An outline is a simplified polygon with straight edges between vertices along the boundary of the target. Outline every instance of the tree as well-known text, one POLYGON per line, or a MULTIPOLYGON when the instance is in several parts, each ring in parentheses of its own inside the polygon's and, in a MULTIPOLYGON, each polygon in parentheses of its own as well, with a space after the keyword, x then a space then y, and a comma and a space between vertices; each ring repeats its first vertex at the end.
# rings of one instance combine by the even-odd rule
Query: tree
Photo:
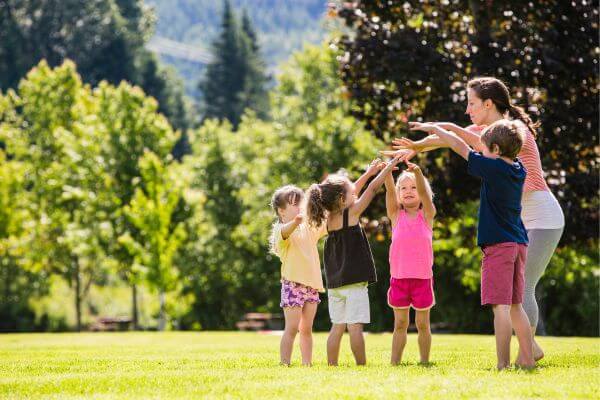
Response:
MULTIPOLYGON (((516 101, 541 122, 539 145, 549 184, 563 205, 569 222, 564 237, 565 243, 597 236, 598 181, 594 148, 598 138, 598 86, 597 63, 598 9, 588 2, 566 2, 551 0, 533 3, 513 1, 499 3, 477 0, 466 2, 452 0, 441 3, 429 1, 400 3, 390 7, 381 2, 358 1, 342 3, 335 11, 354 33, 343 35, 334 42, 340 49, 340 71, 349 95, 355 103, 353 114, 364 121, 377 136, 388 139, 392 135, 402 134, 407 119, 448 120, 469 124, 463 114, 467 80, 478 75, 492 75, 506 81, 516 101)), ((453 157, 449 169, 434 169, 434 186, 443 190, 442 209, 456 211, 457 200, 474 199, 477 193, 475 180, 463 178, 466 169, 455 164, 453 157)), ((437 162, 434 155, 428 155, 429 163, 437 162)))
POLYGON ((236 130, 246 107, 254 110, 262 116, 266 115, 266 106, 267 96, 265 86, 267 79, 263 72, 264 64, 260 57, 254 31, 247 16, 241 29, 228 0, 225 0, 224 5, 220 36, 213 42, 213 53, 214 61, 207 65, 206 72, 199 85, 202 95, 205 118, 227 119, 236 130))
POLYGON ((172 149, 178 139, 177 133, 173 131, 167 120, 158 113, 158 105, 155 100, 146 96, 142 90, 124 83, 116 87, 103 82, 94 90, 94 95, 98 102, 98 117, 102 122, 108 138, 104 147, 102 157, 107 160, 107 174, 111 177, 112 183, 111 189, 116 199, 108 213, 113 233, 105 243, 107 249, 118 263, 118 268, 123 277, 132 286, 132 314, 134 324, 137 328, 137 285, 146 276, 140 271, 132 253, 117 238, 128 235, 136 240, 140 240, 139 231, 124 214, 124 207, 130 203, 142 178, 142 172, 140 168, 140 160, 147 151, 151 151, 165 164, 170 162, 172 149))
POLYGON ((174 268, 173 259, 175 254, 185 238, 185 231, 182 223, 174 224, 173 219, 176 208, 182 196, 183 182, 176 178, 174 165, 164 165, 161 159, 148 150, 139 161, 139 165, 142 177, 141 186, 137 188, 131 202, 124 207, 124 212, 128 219, 139 231, 139 239, 135 239, 127 232, 118 239, 125 246, 134 257, 138 268, 144 271, 146 280, 159 290, 160 306, 158 330, 164 330, 166 325, 165 293, 177 286, 178 270, 174 268))
MULTIPOLYGON (((273 217, 268 205, 272 192, 281 185, 292 183, 307 188, 310 183, 319 182, 326 173, 333 172, 343 166, 354 174, 375 157, 382 144, 362 128, 361 124, 346 115, 348 104, 341 95, 335 55, 324 47, 308 47, 298 54, 285 66, 273 95, 272 112, 273 121, 261 121, 250 111, 243 118, 236 132, 230 124, 209 120, 194 134, 194 154, 185 160, 194 177, 192 186, 203 194, 198 230, 202 232, 201 242, 186 250, 185 275, 190 277, 186 290, 197 295, 190 314, 184 320, 189 328, 196 323, 207 329, 230 329, 242 314, 251 310, 276 311, 279 305, 276 301, 279 283, 279 262, 268 251, 268 238, 273 217), (234 296, 238 301, 227 301, 234 296)), ((321 322, 327 317, 321 315, 321 322)))
POLYGON ((89 87, 83 86, 72 62, 65 62, 62 66, 52 69, 42 61, 20 84, 18 94, 9 92, 5 112, 4 129, 12 134, 5 137, 8 156, 27 168, 24 173, 27 190, 27 225, 35 227, 20 244, 22 264, 31 271, 41 270, 62 275, 73 288, 78 331, 82 327, 81 310, 82 301, 93 281, 102 273, 104 254, 98 240, 105 221, 102 211, 110 199, 109 181, 104 173, 104 165, 100 159, 100 147, 104 140, 96 118, 90 118, 95 111, 89 87))
POLYGON ((270 78, 266 73, 266 66, 261 53, 260 46, 258 42, 258 38, 246 9, 244 9, 242 17, 242 29, 244 42, 243 51, 244 55, 242 59, 246 59, 247 67, 243 100, 243 109, 252 109, 259 118, 264 119, 269 116, 269 97, 267 89, 270 82, 270 78))
POLYGON ((60 65, 65 59, 71 59, 76 63, 83 80, 95 86, 103 79, 116 86, 123 80, 140 86, 159 101, 159 111, 165 114, 175 128, 183 132, 183 139, 176 155, 180 157, 189 150, 186 141, 186 131, 189 127, 188 113, 189 109, 180 79, 160 65, 156 57, 144 48, 152 33, 154 22, 152 11, 140 0, 93 0, 82 3, 76 0, 11 1, 3 2, 4 7, 0 7, 0 39, 3 44, 0 48, 0 90, 17 87, 19 80, 43 58, 52 67, 60 65))

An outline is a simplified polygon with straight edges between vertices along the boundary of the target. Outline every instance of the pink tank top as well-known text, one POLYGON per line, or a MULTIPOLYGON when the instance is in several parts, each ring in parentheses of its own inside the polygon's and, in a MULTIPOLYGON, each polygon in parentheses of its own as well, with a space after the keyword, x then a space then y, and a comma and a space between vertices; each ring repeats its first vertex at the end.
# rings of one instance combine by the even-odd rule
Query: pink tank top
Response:
POLYGON ((432 278, 433 256, 432 240, 433 232, 426 221, 422 210, 419 210, 416 217, 412 218, 407 214, 405 210, 400 210, 397 221, 392 233, 392 241, 389 254, 390 272, 391 277, 398 279, 410 278, 423 279, 427 279, 432 278))

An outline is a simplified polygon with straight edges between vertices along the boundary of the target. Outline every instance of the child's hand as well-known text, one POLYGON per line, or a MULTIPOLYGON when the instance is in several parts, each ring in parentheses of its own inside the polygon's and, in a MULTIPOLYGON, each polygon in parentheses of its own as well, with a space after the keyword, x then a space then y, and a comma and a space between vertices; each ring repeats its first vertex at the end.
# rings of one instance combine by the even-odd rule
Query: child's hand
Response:
POLYGON ((418 172, 420 171, 420 167, 417 165, 413 163, 406 161, 407 169, 408 171, 413 172, 418 172))
POLYGON ((433 134, 437 128, 436 125, 428 123, 413 122, 409 122, 409 127, 411 131, 423 131, 429 134, 433 134))
POLYGON ((407 161, 404 154, 396 154, 388 163, 394 165, 394 167, 400 163, 401 162, 407 162, 407 161))
POLYGON ((385 162, 378 158, 376 158, 369 164, 367 168, 366 173, 370 175, 374 175, 376 174, 384 168, 385 168, 385 162))
POLYGON ((296 225, 300 225, 303 221, 304 219, 304 215, 300 213, 294 217, 294 222, 296 225))

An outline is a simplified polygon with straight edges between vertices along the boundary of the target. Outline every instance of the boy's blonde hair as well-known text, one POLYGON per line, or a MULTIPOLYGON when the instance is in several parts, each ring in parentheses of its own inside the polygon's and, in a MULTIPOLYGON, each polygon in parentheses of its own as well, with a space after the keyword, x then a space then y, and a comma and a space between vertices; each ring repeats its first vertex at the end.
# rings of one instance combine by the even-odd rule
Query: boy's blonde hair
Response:
POLYGON ((495 122, 487 127, 483 132, 481 136, 482 143, 492 152, 493 145, 497 145, 499 149, 499 156, 506 157, 512 159, 516 158, 521 149, 525 139, 525 134, 516 121, 511 121, 506 119, 502 119, 495 122))
MULTIPOLYGON (((403 179, 408 178, 412 179, 416 184, 416 178, 414 173, 406 170, 404 170, 398 177, 396 183, 396 190, 398 193, 400 189, 400 185, 403 179)), ((424 176, 425 186, 426 190, 429 195, 432 200, 434 196, 434 195, 429 182, 427 178, 425 177, 424 176)), ((403 204, 400 204, 402 208, 403 208, 403 204)))

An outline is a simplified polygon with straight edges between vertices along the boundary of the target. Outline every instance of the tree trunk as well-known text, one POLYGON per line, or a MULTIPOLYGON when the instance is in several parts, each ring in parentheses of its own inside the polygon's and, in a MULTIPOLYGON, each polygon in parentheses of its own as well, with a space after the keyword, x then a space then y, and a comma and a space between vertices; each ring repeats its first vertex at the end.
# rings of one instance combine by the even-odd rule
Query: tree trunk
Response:
POLYGON ((137 288, 136 283, 132 284, 132 325, 134 330, 138 330, 139 329, 138 320, 138 314, 137 293, 137 288))
POLYGON ((73 261, 72 259, 73 267, 73 271, 74 271, 73 275, 75 286, 75 297, 76 319, 76 328, 79 333, 81 330, 81 280, 79 266, 78 262, 75 258, 73 261))
POLYGON ((159 331, 164 331, 165 329, 166 324, 165 305, 165 296, 164 292, 160 289, 159 296, 160 309, 159 313, 158 328, 159 331))

